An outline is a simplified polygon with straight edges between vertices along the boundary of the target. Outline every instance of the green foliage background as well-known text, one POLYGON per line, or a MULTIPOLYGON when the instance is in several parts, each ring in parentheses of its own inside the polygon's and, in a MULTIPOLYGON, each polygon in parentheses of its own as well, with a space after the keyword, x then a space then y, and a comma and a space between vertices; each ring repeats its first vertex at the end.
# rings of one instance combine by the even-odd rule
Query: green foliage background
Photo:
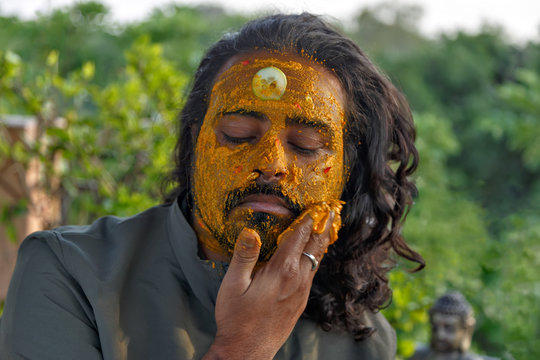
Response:
MULTIPOLYGON (((462 291, 476 310, 477 324, 473 347, 476 352, 506 359, 540 359, 540 279, 538 274, 540 259, 540 40, 517 45, 507 38, 502 27, 485 27, 478 33, 455 32, 429 38, 419 32, 415 25, 422 12, 418 7, 385 3, 359 10, 352 24, 338 26, 359 44, 406 94, 415 113, 421 164, 415 177, 420 193, 408 217, 404 232, 410 244, 426 258, 427 268, 419 273, 409 274, 411 264, 400 263, 390 276, 394 291, 393 302, 383 311, 398 332, 398 357, 407 359, 417 344, 429 342, 428 309, 436 297, 451 289, 462 291)), ((11 158, 26 166, 37 156, 45 166, 42 187, 60 192, 63 200, 62 223, 85 224, 104 214, 130 215, 160 202, 160 181, 169 169, 177 125, 175 121, 191 76, 205 49, 225 32, 234 30, 247 20, 245 16, 227 13, 219 7, 184 7, 172 5, 155 10, 150 17, 131 24, 118 24, 109 19, 108 8, 97 2, 86 2, 40 15, 31 21, 0 15, 0 116, 8 114, 35 115, 40 130, 37 143, 10 143, 0 122, 0 163, 11 158)), ((27 198, 19 204, 1 209, 0 219, 9 231, 10 220, 29 206, 27 198)))

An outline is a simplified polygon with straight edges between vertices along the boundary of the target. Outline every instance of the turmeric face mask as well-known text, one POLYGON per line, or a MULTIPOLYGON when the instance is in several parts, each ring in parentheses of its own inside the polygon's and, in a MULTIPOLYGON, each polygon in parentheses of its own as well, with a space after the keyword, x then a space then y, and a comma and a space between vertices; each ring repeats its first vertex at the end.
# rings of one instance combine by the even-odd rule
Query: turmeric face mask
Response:
POLYGON ((259 233, 262 243, 260 260, 267 260, 275 250, 279 236, 303 210, 322 202, 334 202, 341 197, 345 176, 343 157, 344 100, 342 88, 334 74, 312 60, 299 56, 258 51, 246 55, 234 57, 224 66, 212 89, 209 106, 197 139, 193 179, 194 217, 195 227, 209 236, 198 236, 202 246, 211 251, 228 256, 232 255, 237 236, 244 227, 252 228, 259 233))

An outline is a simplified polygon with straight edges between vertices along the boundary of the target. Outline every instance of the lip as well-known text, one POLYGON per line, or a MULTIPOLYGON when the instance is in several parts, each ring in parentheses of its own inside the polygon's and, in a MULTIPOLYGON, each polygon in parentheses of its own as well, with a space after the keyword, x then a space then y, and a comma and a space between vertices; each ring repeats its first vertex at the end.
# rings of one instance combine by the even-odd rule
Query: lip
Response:
POLYGON ((236 207, 241 208, 246 208, 251 209, 256 212, 263 212, 272 214, 285 216, 289 216, 293 215, 291 210, 287 206, 284 200, 277 196, 272 195, 256 194, 252 194, 254 195, 249 195, 236 207))
POLYGON ((446 351, 452 347, 445 341, 437 340, 435 342, 434 340, 432 346, 436 349, 440 351, 446 351))

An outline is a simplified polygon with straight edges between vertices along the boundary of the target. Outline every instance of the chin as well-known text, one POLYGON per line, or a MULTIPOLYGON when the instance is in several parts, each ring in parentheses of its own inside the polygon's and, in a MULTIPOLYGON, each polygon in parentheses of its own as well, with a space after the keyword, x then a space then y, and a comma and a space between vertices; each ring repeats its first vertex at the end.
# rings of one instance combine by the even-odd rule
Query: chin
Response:
POLYGON ((229 252, 234 251, 234 245, 239 234, 245 227, 255 230, 259 234, 262 245, 259 257, 259 262, 265 262, 269 260, 277 248, 277 240, 279 235, 293 222, 294 218, 290 216, 283 216, 264 212, 242 211, 240 215, 236 211, 231 214, 226 222, 224 231, 214 234, 222 246, 226 247, 229 252))
POLYGON ((432 343, 432 348, 437 351, 442 353, 446 353, 451 352, 454 350, 450 344, 443 342, 432 343))
POLYGON ((260 236, 262 244, 261 251, 259 257, 259 261, 268 261, 276 250, 277 248, 277 240, 280 234, 287 229, 294 219, 292 217, 276 216, 277 215, 261 212, 254 212, 252 218, 247 221, 247 227, 255 230, 260 236))

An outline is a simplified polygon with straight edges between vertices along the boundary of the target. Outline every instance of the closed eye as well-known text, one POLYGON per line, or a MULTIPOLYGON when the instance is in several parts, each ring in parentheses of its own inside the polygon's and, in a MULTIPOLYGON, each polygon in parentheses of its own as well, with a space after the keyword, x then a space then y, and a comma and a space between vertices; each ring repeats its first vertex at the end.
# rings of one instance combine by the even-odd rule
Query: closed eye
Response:
POLYGON ((318 149, 312 149, 303 147, 291 142, 288 143, 293 150, 299 154, 308 156, 313 155, 317 153, 318 149))
POLYGON ((256 139, 256 137, 255 136, 243 137, 236 137, 230 136, 224 133, 222 133, 224 140, 229 143, 234 144, 250 143, 256 139))

